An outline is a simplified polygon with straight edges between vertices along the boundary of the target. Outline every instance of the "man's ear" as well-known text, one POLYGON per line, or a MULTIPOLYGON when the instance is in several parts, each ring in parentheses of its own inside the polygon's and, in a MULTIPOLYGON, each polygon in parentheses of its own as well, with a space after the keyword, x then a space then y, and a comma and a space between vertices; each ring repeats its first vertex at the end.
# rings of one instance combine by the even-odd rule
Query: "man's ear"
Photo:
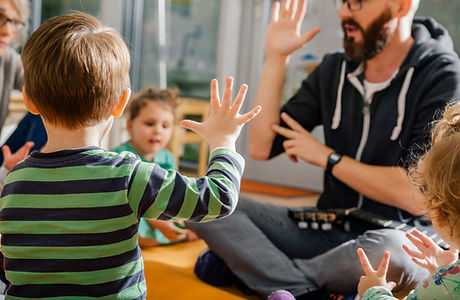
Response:
POLYGON ((24 103, 26 107, 29 112, 35 115, 39 115, 40 113, 34 104, 29 96, 26 91, 25 86, 23 86, 22 91, 22 92, 24 103))
POLYGON ((130 88, 126 88, 123 92, 118 102, 113 109, 111 115, 115 117, 120 117, 122 114, 128 102, 131 95, 131 90, 130 88))
POLYGON ((412 1, 414 0, 399 0, 399 9, 397 13, 399 18, 403 18, 403 17, 407 16, 408 13, 410 13, 412 5, 412 1))

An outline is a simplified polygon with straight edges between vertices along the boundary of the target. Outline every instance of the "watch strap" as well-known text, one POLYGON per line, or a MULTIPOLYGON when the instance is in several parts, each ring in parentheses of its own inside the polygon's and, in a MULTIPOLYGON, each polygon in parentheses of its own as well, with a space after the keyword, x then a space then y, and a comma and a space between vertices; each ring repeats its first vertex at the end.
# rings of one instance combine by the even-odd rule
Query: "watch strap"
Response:
POLYGON ((331 153, 330 153, 328 157, 327 163, 326 170, 327 173, 332 175, 332 170, 335 165, 342 159, 342 154, 339 153, 335 151, 331 153))

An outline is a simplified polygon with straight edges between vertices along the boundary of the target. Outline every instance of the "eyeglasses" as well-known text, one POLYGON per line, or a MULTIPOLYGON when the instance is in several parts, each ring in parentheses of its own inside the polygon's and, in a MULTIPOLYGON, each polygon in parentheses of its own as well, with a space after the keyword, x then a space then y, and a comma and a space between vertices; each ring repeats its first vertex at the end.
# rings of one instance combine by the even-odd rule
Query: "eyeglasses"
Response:
POLYGON ((25 25, 22 21, 14 19, 11 19, 4 15, 5 14, 0 13, 0 27, 2 27, 8 23, 9 22, 13 25, 16 31, 17 32, 21 31, 24 27, 25 25))
POLYGON ((339 11, 345 3, 346 3, 349 10, 352 11, 357 11, 361 9, 362 8, 363 0, 336 0, 336 6, 339 11))

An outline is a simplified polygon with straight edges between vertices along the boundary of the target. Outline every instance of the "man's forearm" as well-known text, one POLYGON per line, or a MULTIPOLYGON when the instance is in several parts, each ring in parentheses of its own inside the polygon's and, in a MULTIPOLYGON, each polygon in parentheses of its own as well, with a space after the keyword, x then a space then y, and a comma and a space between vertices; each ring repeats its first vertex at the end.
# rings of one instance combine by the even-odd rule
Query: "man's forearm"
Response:
POLYGON ((285 76, 288 57, 273 57, 267 59, 264 65, 260 79, 254 105, 261 105, 263 109, 257 118, 253 119, 250 125, 249 148, 249 154, 255 159, 260 160, 264 160, 268 159, 270 151, 275 134, 271 128, 271 124, 279 124, 280 102, 282 90, 285 76))
POLYGON ((415 215, 419 215, 423 213, 423 209, 420 194, 415 186, 411 183, 407 174, 406 170, 401 167, 395 167, 373 166, 359 162, 345 155, 340 162, 333 168, 332 175, 353 189, 367 197, 388 205, 397 207, 407 211, 415 215))

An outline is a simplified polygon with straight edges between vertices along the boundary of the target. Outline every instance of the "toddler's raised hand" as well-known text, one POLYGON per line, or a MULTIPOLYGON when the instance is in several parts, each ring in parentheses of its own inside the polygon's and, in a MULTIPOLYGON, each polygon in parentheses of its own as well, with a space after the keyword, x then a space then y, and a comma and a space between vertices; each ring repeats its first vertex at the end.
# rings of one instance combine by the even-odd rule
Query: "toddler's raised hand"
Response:
POLYGON ((261 107, 257 106, 247 113, 240 115, 239 111, 244 100, 247 89, 247 85, 243 84, 240 89, 238 94, 233 103, 231 103, 232 97, 232 92, 233 78, 227 77, 221 103, 218 91, 218 84, 216 79, 211 80, 210 116, 202 123, 189 120, 184 120, 179 123, 183 127, 192 130, 200 135, 209 143, 211 152, 214 148, 225 147, 234 150, 236 141, 244 124, 254 118, 260 112, 261 107))
POLYGON ((390 259, 390 253, 386 250, 384 254, 380 264, 376 272, 371 265, 363 249, 358 247, 357 253, 364 271, 365 275, 360 277, 360 281, 358 287, 358 293, 361 297, 369 288, 376 286, 381 286, 385 287, 391 291, 397 284, 394 282, 387 282, 386 277, 389 263, 390 259))
POLYGON ((408 233, 406 233, 406 237, 411 241, 420 252, 412 251, 407 245, 403 245, 403 249, 411 256, 413 261, 420 266, 426 269, 431 273, 433 273, 437 267, 448 265, 454 262, 458 259, 458 250, 452 247, 448 250, 445 250, 438 246, 436 243, 421 232, 416 229, 408 233))

